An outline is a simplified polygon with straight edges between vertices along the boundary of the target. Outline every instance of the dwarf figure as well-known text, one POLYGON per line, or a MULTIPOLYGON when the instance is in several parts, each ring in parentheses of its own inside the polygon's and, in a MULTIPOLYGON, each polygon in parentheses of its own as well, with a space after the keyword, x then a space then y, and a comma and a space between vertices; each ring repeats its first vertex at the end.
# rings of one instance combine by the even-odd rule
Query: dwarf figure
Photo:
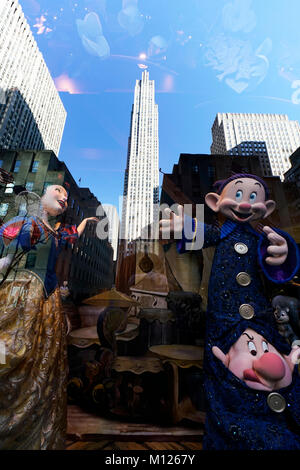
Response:
MULTIPOLYGON (((207 402, 206 434, 204 438, 203 447, 210 449, 217 448, 221 449, 241 448, 243 441, 248 443, 248 448, 254 449, 257 441, 242 437, 235 440, 229 438, 228 429, 214 426, 218 419, 215 409, 215 398, 217 394, 221 395, 231 393, 237 398, 239 394, 238 382, 226 384, 226 391, 219 379, 219 365, 212 351, 213 346, 217 347, 226 355, 232 346, 249 327, 264 338, 281 354, 290 354, 290 347, 278 332, 271 305, 264 293, 263 286, 259 271, 269 280, 279 284, 286 282, 293 278, 299 268, 299 250, 293 239, 282 231, 265 226, 260 233, 253 229, 249 222, 268 217, 275 210, 275 202, 269 199, 268 189, 264 181, 255 175, 245 174, 237 174, 215 184, 215 191, 206 195, 205 202, 214 212, 222 214, 226 219, 222 226, 207 225, 183 214, 183 208, 179 207, 177 215, 167 210, 171 218, 160 222, 162 235, 165 229, 177 232, 184 228, 181 240, 177 242, 178 252, 184 252, 187 244, 204 234, 203 248, 216 246, 208 289, 208 303, 206 315, 206 331, 204 365, 204 386, 207 402)), ((236 401, 237 408, 241 413, 239 420, 245 423, 252 405, 246 403, 241 408, 236 401)), ((269 448, 284 448, 275 440, 273 444, 269 442, 269 448)), ((240 381, 241 391, 248 385, 240 381)), ((230 409, 225 408, 218 413, 229 413, 230 409)), ((230 407, 235 407, 234 400, 230 407)))
POLYGON ((211 349, 216 358, 214 379, 209 377, 206 386, 210 393, 214 395, 214 412, 210 412, 209 419, 206 424, 207 430, 207 439, 214 438, 213 442, 206 442, 207 445, 216 449, 263 450, 279 449, 283 450, 300 449, 300 381, 298 372, 295 366, 299 361, 300 355, 300 349, 296 347, 292 349, 289 355, 280 354, 265 338, 254 330, 247 328, 226 354, 219 348, 215 346, 211 349), (221 386, 223 393, 218 393, 221 386))
POLYGON ((0 251, 2 255, 0 262, 0 343, 5 345, 5 357, 0 366, 0 449, 19 450, 63 449, 66 429, 66 383, 68 370, 66 346, 66 325, 61 303, 60 292, 55 272, 56 259, 65 243, 75 243, 85 228, 88 220, 99 220, 95 218, 84 219, 78 227, 74 226, 60 225, 53 228, 50 224, 49 218, 58 216, 66 210, 68 195, 64 187, 57 185, 50 185, 41 199, 33 193, 25 193, 24 198, 32 203, 26 216, 18 216, 0 226, 0 251), (24 258, 31 251, 44 254, 49 246, 46 269, 40 269, 38 265, 26 270, 24 258))

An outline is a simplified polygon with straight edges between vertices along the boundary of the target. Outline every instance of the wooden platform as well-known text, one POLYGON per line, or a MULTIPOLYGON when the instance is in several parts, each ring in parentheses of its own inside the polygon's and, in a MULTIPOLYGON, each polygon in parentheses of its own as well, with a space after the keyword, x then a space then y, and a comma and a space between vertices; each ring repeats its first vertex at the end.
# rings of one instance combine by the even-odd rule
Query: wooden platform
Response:
POLYGON ((188 450, 200 450, 203 433, 203 428, 200 426, 175 426, 167 427, 148 424, 150 423, 133 423, 116 420, 111 420, 88 413, 82 410, 78 406, 70 405, 68 411, 67 450, 90 450, 95 449, 110 450, 114 449, 125 450, 129 449, 132 450, 188 450))
POLYGON ((171 451, 180 451, 185 452, 202 450, 202 446, 201 442, 186 441, 172 442, 167 442, 147 441, 143 442, 127 441, 112 441, 108 440, 94 441, 78 441, 76 442, 68 440, 66 450, 93 451, 93 450, 114 451, 140 450, 151 451, 162 451, 166 450, 171 451))

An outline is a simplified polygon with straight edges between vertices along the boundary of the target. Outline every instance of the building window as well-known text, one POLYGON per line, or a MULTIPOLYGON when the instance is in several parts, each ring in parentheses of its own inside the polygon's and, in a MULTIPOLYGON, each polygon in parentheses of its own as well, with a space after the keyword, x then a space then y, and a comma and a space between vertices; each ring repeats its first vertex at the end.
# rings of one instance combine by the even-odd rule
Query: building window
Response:
POLYGON ((9 183, 6 185, 5 192, 7 194, 11 194, 13 193, 14 183, 9 183))
POLYGON ((194 164, 192 168, 192 172, 195 174, 199 173, 199 166, 196 164, 194 164))
POLYGON ((25 267, 25 269, 30 269, 34 268, 36 260, 37 255, 35 254, 37 253, 29 253, 27 256, 25 267))
POLYGON ((215 176, 215 168, 212 166, 208 166, 208 175, 210 178, 214 178, 215 176))
POLYGON ((34 184, 33 182, 27 182, 25 186, 27 191, 32 191, 34 184))
POLYGON ((15 173, 18 173, 20 168, 21 162, 21 160, 16 160, 14 166, 13 170, 11 170, 15 173))
POLYGON ((32 165, 31 173, 32 171, 32 173, 36 173, 38 169, 39 165, 39 161, 34 161, 32 165))
POLYGON ((6 216, 6 215, 8 211, 9 204, 7 203, 1 203, 0 206, 0 217, 2 217, 6 216))

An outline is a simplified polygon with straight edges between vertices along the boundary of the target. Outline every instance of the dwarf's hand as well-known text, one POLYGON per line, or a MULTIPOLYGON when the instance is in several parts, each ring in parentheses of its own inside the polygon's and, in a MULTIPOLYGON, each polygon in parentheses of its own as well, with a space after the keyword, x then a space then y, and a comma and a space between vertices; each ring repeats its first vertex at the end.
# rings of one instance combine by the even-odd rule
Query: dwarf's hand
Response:
POLYGON ((270 243, 269 247, 267 249, 269 256, 265 260, 267 264, 274 266, 278 266, 284 263, 287 257, 288 253, 288 246, 286 240, 280 235, 268 226, 264 226, 263 230, 267 236, 270 243))
POLYGON ((294 342, 298 344, 291 345, 293 346, 289 355, 284 355, 285 358, 290 368, 291 372, 293 372, 294 367, 300 363, 300 353, 299 340, 294 342))
POLYGON ((79 237, 81 236, 86 227, 87 222, 99 222, 99 218, 95 217, 84 218, 83 220, 79 225, 77 228, 77 232, 79 237))
POLYGON ((166 218, 160 220, 159 224, 160 238, 163 239, 170 239, 173 234, 177 238, 175 234, 179 234, 181 236, 183 228, 184 223, 184 219, 183 206, 179 205, 178 208, 178 215, 176 214, 168 208, 164 209, 164 214, 166 218))

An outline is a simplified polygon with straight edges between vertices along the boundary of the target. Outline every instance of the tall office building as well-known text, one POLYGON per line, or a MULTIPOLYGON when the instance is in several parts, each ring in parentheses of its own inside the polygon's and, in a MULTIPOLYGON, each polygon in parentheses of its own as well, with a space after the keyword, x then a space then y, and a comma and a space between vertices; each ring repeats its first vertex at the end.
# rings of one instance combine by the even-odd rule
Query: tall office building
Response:
POLYGON ((52 150, 58 156, 66 117, 66 112, 60 98, 45 62, 23 13, 21 6, 17 0, 0 0, 0 148, 7 149, 31 149, 40 150, 45 149, 52 150))
POLYGON ((143 235, 143 230, 151 224, 158 222, 159 182, 159 173, 158 162, 159 154, 158 131, 158 107, 155 103, 155 87, 154 80, 149 80, 149 72, 144 71, 142 75, 142 79, 136 81, 134 97, 134 102, 131 115, 131 126, 128 146, 127 165, 125 172, 124 191, 122 214, 122 219, 121 238, 129 241, 137 239, 143 235))
POLYGON ((287 115, 273 114, 237 113, 218 113, 212 127, 212 135, 213 141, 211 147, 211 154, 218 154, 241 155, 249 156, 254 154, 259 156, 263 174, 267 176, 275 175, 283 178, 284 173, 290 168, 290 162, 289 157, 300 145, 300 126, 298 121, 290 121, 287 115))

